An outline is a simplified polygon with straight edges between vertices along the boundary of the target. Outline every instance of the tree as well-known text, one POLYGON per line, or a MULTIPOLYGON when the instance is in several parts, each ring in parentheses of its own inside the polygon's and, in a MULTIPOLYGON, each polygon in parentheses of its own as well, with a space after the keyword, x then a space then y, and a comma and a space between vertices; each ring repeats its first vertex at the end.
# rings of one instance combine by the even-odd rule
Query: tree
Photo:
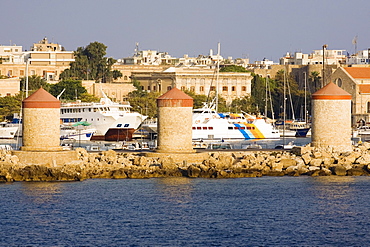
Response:
POLYGON ((135 90, 137 91, 130 92, 128 95, 128 99, 130 103, 133 108, 131 109, 134 111, 142 113, 143 115, 147 115, 150 118, 156 118, 157 116, 157 106, 156 99, 160 96, 160 92, 151 92, 141 91, 135 90))
POLYGON ((56 84, 52 84, 50 87, 50 91, 49 91, 52 95, 56 97, 65 89, 64 93, 62 94, 61 99, 70 100, 80 99, 81 95, 87 93, 87 90, 82 86, 82 82, 79 80, 63 80, 56 84))
POLYGON ((266 99, 266 79, 269 84, 270 82, 271 81, 267 78, 263 78, 258 75, 253 74, 253 76, 251 88, 251 95, 252 96, 243 98, 245 100, 240 103, 246 104, 247 102, 251 105, 249 106, 244 105, 243 108, 246 109, 242 111, 251 112, 256 112, 258 109, 262 111, 264 110, 267 102, 266 99))
MULTIPOLYGON (((50 86, 50 85, 45 79, 40 76, 34 75, 30 76, 28 76, 28 90, 31 91, 37 90, 42 87, 43 88, 47 91, 49 90, 50 86)), ((26 87, 26 77, 22 77, 20 82, 20 86, 21 90, 25 91, 26 87)))
POLYGON ((193 98, 193 108, 196 109, 200 108, 205 104, 203 103, 207 102, 207 96, 205 95, 198 95, 194 93, 195 92, 189 90, 185 90, 184 93, 185 93, 191 97, 193 98))
POLYGON ((21 108, 22 101, 24 98, 24 93, 22 92, 14 96, 10 96, 0 97, 0 117, 1 121, 12 120, 14 113, 19 113, 21 108))
POLYGON ((105 58, 107 46, 101 43, 97 42, 91 42, 88 46, 84 47, 79 47, 74 53, 75 57, 75 61, 70 63, 70 68, 65 70, 61 73, 60 78, 65 79, 92 80, 103 83, 107 82, 111 82, 114 78, 116 79, 122 76, 122 73, 117 70, 114 72, 112 72, 112 65, 117 61, 112 58, 105 58))
POLYGON ((242 111, 253 114, 259 114, 258 107, 253 100, 252 97, 244 96, 246 97, 235 99, 233 100, 230 106, 230 112, 240 112, 242 111))
POLYGON ((113 70, 112 72, 112 76, 115 80, 122 77, 123 76, 121 72, 118 70, 113 70))
POLYGON ((243 73, 250 72, 244 68, 244 67, 236 65, 227 65, 229 66, 222 67, 219 72, 236 72, 243 73))
POLYGON ((79 95, 79 99, 83 102, 99 102, 100 100, 101 99, 93 95, 86 93, 82 93, 79 95))
POLYGON ((285 74, 284 76, 285 70, 281 70, 276 73, 275 80, 276 85, 271 88, 271 92, 274 104, 274 112, 279 114, 280 118, 284 116, 284 108, 283 110, 284 102, 284 79, 286 82, 286 103, 285 101, 286 109, 286 115, 287 119, 293 118, 293 112, 296 118, 300 115, 301 107, 304 101, 304 90, 299 90, 298 85, 291 74, 285 74), (291 105, 293 105, 293 110, 291 106, 291 105), (290 90, 290 95, 289 93, 290 90))
POLYGON ((309 88, 309 92, 312 93, 313 93, 320 89, 321 85, 321 80, 320 73, 316 71, 312 71, 308 78, 309 84, 308 83, 309 88))

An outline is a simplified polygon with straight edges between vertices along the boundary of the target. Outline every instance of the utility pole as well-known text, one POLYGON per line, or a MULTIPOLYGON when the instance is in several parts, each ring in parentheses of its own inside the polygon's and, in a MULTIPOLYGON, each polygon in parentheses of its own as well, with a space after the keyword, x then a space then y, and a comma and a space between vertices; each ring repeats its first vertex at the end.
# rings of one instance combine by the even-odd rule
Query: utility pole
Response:
POLYGON ((325 82, 325 51, 328 45, 326 44, 324 45, 323 46, 323 63, 322 61, 323 66, 322 79, 322 83, 321 88, 324 86, 325 82))

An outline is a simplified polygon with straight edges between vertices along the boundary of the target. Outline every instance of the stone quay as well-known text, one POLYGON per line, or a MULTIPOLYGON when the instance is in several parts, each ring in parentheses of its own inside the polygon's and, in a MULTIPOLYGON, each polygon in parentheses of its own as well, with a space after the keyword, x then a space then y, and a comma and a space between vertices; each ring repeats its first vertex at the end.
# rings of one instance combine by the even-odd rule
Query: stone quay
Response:
POLYGON ((356 146, 349 152, 338 152, 328 149, 320 149, 308 146, 295 148, 290 151, 279 150, 225 151, 196 153, 189 155, 168 155, 152 157, 140 152, 124 152, 120 153, 112 150, 95 153, 89 153, 83 148, 75 149, 79 159, 59 165, 52 162, 41 164, 24 163, 9 151, 0 151, 0 182, 29 181, 81 181, 87 179, 100 178, 123 179, 129 178, 134 179, 166 177, 213 178, 231 178, 275 176, 368 176, 370 172, 370 143, 365 142, 356 146))

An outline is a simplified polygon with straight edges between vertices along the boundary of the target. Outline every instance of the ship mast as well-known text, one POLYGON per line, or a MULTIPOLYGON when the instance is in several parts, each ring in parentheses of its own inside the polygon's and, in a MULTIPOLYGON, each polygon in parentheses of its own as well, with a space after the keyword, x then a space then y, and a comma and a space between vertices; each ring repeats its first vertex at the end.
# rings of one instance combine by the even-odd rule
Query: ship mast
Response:
POLYGON ((215 109, 217 113, 218 111, 218 98, 219 76, 220 61, 219 56, 220 58, 220 43, 218 43, 218 49, 217 58, 216 75, 216 92, 215 90, 216 96, 215 94, 216 100, 216 104, 215 109))

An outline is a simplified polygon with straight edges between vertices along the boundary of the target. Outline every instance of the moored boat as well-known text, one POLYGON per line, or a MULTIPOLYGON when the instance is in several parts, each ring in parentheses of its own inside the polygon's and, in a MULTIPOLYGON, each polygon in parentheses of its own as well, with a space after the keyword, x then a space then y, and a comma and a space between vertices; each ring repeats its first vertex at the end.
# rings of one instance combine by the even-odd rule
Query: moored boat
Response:
POLYGON ((293 144, 295 143, 293 142, 294 141, 290 142, 287 144, 280 144, 276 146, 275 145, 275 149, 279 149, 290 150, 294 148, 295 147, 297 146, 293 144))
POLYGON ((79 141, 90 141, 92 137, 96 131, 96 130, 97 129, 88 127, 91 124, 85 124, 82 122, 81 122, 71 125, 61 125, 60 130, 60 138, 61 140, 68 139, 73 139, 79 141))
POLYGON ((6 125, 9 123, 5 122, 1 122, 0 125, 0 138, 3 139, 13 139, 15 136, 17 132, 18 128, 18 126, 10 126, 6 125))
POLYGON ((222 139, 226 140, 239 139, 272 139, 280 137, 279 131, 270 123, 267 122, 266 119, 256 117, 248 116, 247 117, 243 114, 232 114, 218 113, 211 107, 207 105, 199 109, 193 109, 193 123, 192 127, 193 131, 193 139, 222 139))
POLYGON ((92 140, 120 141, 122 140, 131 140, 134 132, 147 117, 137 112, 130 112, 131 107, 128 102, 120 103, 113 102, 102 92, 103 96, 98 103, 85 103, 81 102, 63 103, 61 107, 61 120, 63 124, 73 124, 82 121, 86 121, 91 123, 91 128, 97 129, 91 139, 92 140))

